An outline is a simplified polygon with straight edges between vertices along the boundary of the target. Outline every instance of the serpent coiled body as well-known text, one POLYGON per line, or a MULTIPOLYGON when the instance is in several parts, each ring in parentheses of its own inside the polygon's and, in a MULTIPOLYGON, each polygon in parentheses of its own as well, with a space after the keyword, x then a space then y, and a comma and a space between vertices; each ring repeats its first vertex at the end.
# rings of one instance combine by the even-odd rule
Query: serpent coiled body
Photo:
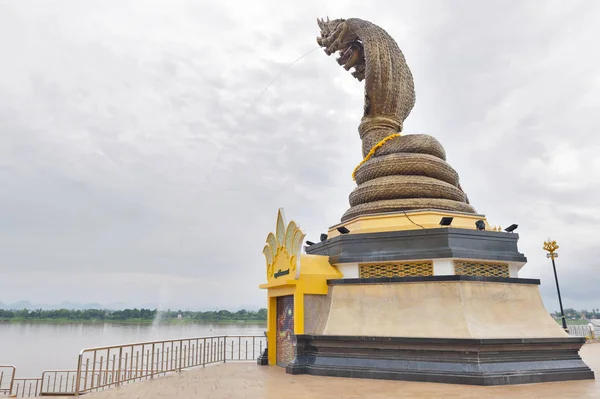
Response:
POLYGON ((365 95, 364 112, 359 129, 364 160, 356 170, 354 176, 358 185, 350 195, 350 208, 342 217, 342 221, 366 214, 423 209, 437 209, 475 213, 460 185, 458 173, 447 163, 444 148, 434 137, 425 134, 398 135, 415 102, 413 77, 402 53, 397 44, 385 30, 367 21, 354 19, 318 20, 322 35, 316 39, 328 55, 339 52, 338 63, 347 70, 354 68, 352 75, 360 81, 365 80, 365 95))

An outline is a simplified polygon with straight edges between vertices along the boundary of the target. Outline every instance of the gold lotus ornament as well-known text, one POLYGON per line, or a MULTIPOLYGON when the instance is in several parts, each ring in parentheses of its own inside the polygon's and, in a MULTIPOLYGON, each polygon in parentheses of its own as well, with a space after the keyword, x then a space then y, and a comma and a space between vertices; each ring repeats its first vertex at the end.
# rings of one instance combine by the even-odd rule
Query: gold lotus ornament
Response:
POLYGON ((267 269, 267 280, 278 279, 287 276, 298 279, 300 271, 300 266, 301 246, 305 235, 293 220, 286 224, 283 208, 279 208, 278 212, 275 233, 269 233, 266 239, 266 244, 263 250, 266 259, 267 269))

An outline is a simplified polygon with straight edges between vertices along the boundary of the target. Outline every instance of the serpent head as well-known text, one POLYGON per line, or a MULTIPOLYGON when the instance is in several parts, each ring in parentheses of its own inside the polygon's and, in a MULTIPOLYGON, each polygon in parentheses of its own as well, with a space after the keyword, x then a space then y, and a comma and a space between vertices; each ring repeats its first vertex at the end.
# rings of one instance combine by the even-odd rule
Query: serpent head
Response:
POLYGON ((354 68, 353 76, 360 81, 365 80, 365 54, 363 45, 356 33, 352 32, 346 20, 340 19, 331 20, 327 19, 328 20, 316 19, 321 31, 321 36, 317 38, 317 42, 324 50, 328 56, 338 51, 339 55, 337 62, 348 71, 352 68, 354 68))

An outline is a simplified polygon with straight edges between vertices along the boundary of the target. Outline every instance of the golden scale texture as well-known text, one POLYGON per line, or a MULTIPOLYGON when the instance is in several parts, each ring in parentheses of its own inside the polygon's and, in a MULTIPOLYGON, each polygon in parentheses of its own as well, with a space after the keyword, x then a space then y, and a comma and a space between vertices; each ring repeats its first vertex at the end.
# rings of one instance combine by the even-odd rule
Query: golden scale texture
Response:
POLYGON ((342 217, 342 221, 367 214, 423 209, 435 209, 475 213, 460 185, 458 173, 447 163, 444 148, 433 136, 422 134, 405 135, 389 137, 402 131, 404 121, 410 113, 415 103, 415 94, 412 74, 398 45, 386 31, 370 22, 354 18, 349 19, 317 20, 322 35, 316 39, 328 56, 337 52, 340 56, 336 62, 347 70, 354 69, 352 75, 360 81, 365 81, 364 113, 359 128, 363 157, 367 156, 373 148, 379 144, 374 153, 355 170, 355 179, 358 185, 350 195, 350 208, 342 217))

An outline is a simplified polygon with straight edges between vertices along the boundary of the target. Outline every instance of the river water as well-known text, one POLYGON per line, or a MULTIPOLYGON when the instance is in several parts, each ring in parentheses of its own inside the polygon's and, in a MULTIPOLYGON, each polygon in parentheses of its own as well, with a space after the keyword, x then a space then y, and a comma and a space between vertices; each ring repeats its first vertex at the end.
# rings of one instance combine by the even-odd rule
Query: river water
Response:
POLYGON ((17 370, 16 374, 17 378, 30 377, 40 377, 44 370, 76 369, 79 351, 84 348, 131 343, 135 342, 222 335, 263 335, 267 324, 236 323, 232 324, 211 324, 189 323, 165 324, 119 324, 115 323, 97 324, 56 324, 34 323, 0 323, 0 365, 14 365, 17 370))

